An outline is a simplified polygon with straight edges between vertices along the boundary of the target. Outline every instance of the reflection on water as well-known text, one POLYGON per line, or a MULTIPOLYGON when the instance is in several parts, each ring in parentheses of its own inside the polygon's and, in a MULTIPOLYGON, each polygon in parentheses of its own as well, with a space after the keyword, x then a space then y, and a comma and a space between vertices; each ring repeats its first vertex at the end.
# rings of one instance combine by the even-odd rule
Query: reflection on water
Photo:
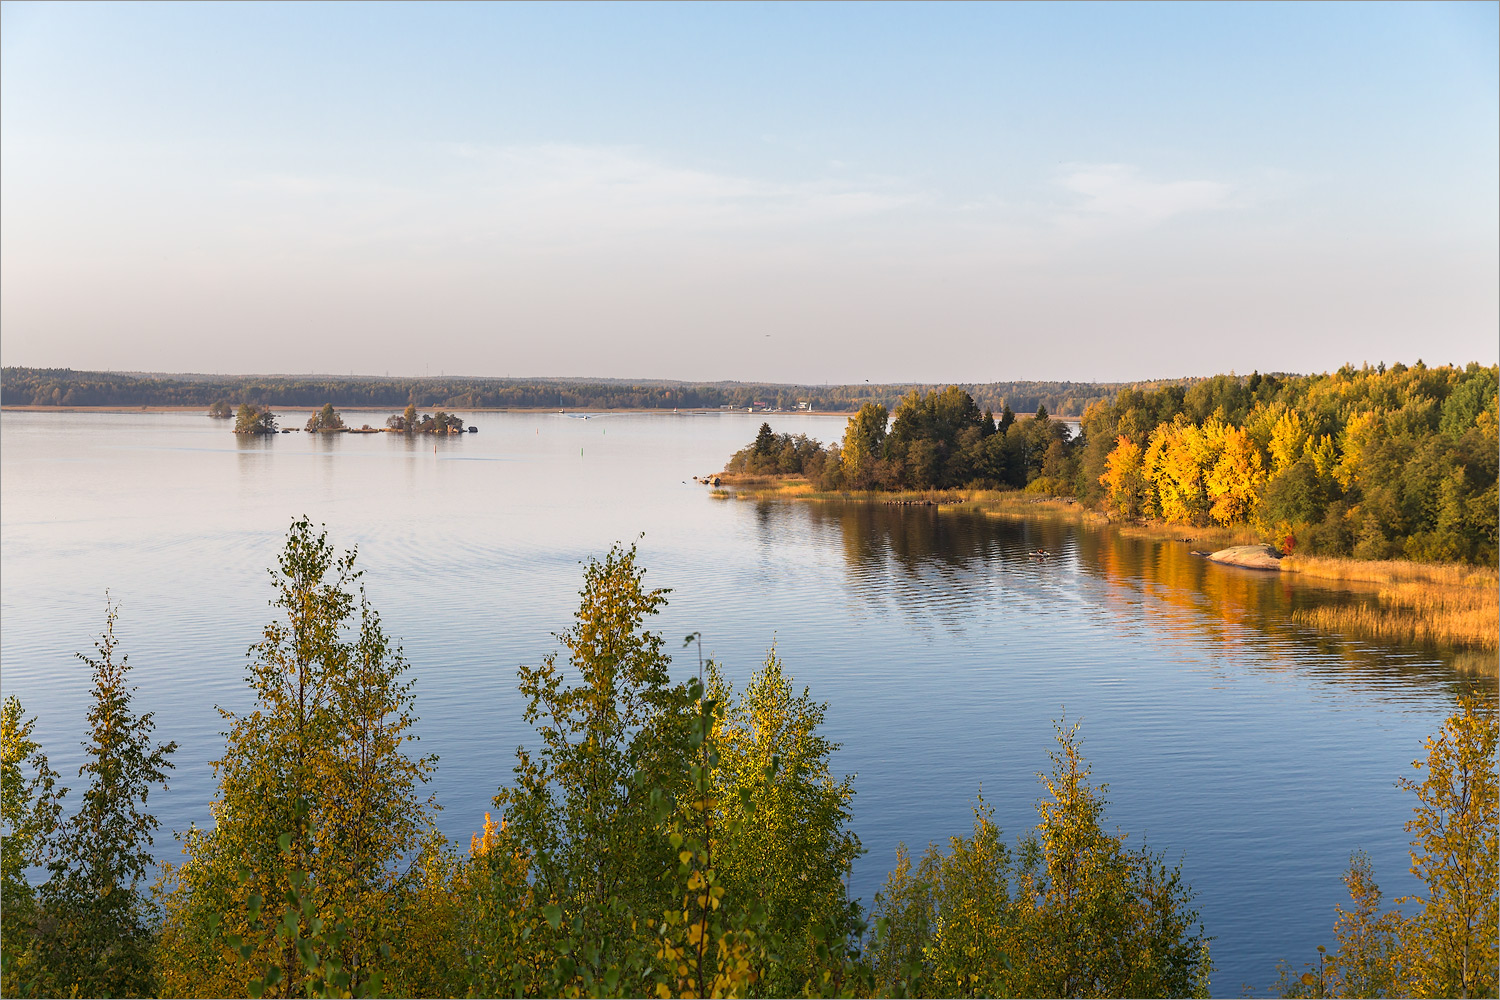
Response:
POLYGON ((1455 652, 1446 649, 1408 648, 1327 635, 1293 622, 1293 610, 1364 599, 1360 589, 1299 580, 1293 576, 1224 566, 1191 554, 1188 544, 1125 537, 1109 529, 1057 517, 1000 515, 968 509, 862 503, 809 503, 794 505, 759 502, 755 517, 767 530, 782 530, 785 521, 804 516, 840 542, 850 578, 862 593, 889 597, 892 610, 916 619, 948 616, 959 594, 964 605, 979 596, 1012 590, 1054 594, 1064 580, 1068 597, 1107 613, 1122 627, 1144 627, 1165 635, 1187 634, 1225 658, 1236 658, 1251 647, 1261 654, 1256 663, 1274 669, 1295 669, 1330 681, 1382 688, 1391 683, 1429 685, 1447 693, 1483 682, 1454 673, 1455 652))
MULTIPOLYGON (((244 653, 267 618, 267 573, 292 518, 307 513, 341 546, 357 545, 371 599, 413 663, 422 748, 441 757, 434 784, 443 832, 465 845, 529 734, 514 669, 549 653, 576 606, 580 560, 637 538, 649 585, 673 588, 658 628, 667 637, 694 632, 740 685, 774 641, 793 676, 829 705, 827 736, 843 745, 834 767, 857 775, 854 826, 869 852, 854 868, 852 890, 867 901, 879 887, 900 840, 919 846, 970 830, 972 798, 981 787, 1008 835, 1029 827, 1056 717, 1078 718, 1096 778, 1111 785, 1110 821, 1182 863, 1214 942, 1217 993, 1270 982, 1277 957, 1301 958, 1328 936, 1350 850, 1368 850, 1389 898, 1412 891, 1402 826, 1411 806, 1394 784, 1446 713, 1458 682, 1444 655, 1318 636, 1290 620, 1303 603, 1350 599, 1348 593, 1203 562, 1180 544, 1133 540, 1056 519, 1005 519, 963 509, 713 500, 689 481, 753 438, 760 415, 616 415, 587 421, 536 413, 466 415, 481 433, 448 439, 292 434, 243 439, 198 414, 5 414, 0 420, 0 640, 4 688, 39 716, 38 734, 60 773, 76 773, 89 680, 72 653, 87 649, 101 625, 105 587, 123 604, 120 630, 145 710, 156 711, 159 733, 182 744, 170 792, 151 799, 165 832, 210 823, 211 761, 223 747, 216 705, 245 709, 244 653)), ((774 429, 832 440, 843 419, 787 415, 774 429)), ((344 414, 347 422, 379 424, 387 414, 344 414)), ((162 836, 159 858, 177 850, 162 836)))

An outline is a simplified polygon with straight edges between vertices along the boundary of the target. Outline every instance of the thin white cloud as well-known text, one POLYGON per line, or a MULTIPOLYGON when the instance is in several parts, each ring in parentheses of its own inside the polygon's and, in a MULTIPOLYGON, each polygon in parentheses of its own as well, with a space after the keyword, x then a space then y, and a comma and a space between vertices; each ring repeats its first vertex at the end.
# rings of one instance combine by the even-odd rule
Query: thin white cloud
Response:
POLYGON ((901 179, 831 170, 807 178, 773 179, 676 163, 639 148, 556 143, 506 146, 448 144, 413 152, 425 182, 413 186, 398 174, 363 176, 266 173, 242 180, 238 188, 260 202, 249 228, 309 256, 394 254, 403 258, 485 259, 516 254, 637 253, 669 248, 693 256, 724 251, 839 254, 857 246, 860 254, 901 260, 915 253, 952 262, 1042 261, 1116 234, 1143 232, 1186 216, 1222 210, 1243 197, 1230 184, 1207 180, 1153 180, 1133 165, 1069 164, 1042 190, 950 200, 901 179))
POLYGON ((270 200, 279 223, 301 227, 313 243, 399 242, 408 245, 529 252, 611 247, 687 239, 788 235, 875 218, 925 200, 921 193, 888 178, 823 177, 781 182, 675 164, 632 148, 557 144, 494 147, 454 144, 438 148, 429 176, 441 177, 416 188, 386 179, 265 174, 242 181, 240 189, 270 200))
POLYGON ((1074 164, 1067 167, 1058 180, 1059 185, 1074 197, 1057 218, 1067 229, 1091 231, 1152 227, 1184 215, 1220 210, 1229 206, 1234 190, 1230 185, 1216 181, 1200 180, 1153 181, 1145 178, 1137 167, 1121 164, 1074 164))
POLYGON ((628 148, 555 145, 481 149, 466 148, 463 152, 484 166, 479 181, 486 204, 509 224, 544 227, 553 232, 558 226, 598 234, 770 230, 873 216, 911 204, 918 196, 886 181, 821 179, 792 182, 775 182, 671 164, 628 148))

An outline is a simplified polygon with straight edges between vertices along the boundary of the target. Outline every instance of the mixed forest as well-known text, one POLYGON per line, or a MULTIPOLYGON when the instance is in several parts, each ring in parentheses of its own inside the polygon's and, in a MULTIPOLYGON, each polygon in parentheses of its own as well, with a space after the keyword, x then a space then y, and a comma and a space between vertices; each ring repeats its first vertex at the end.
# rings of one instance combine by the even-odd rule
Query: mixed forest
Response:
MULTIPOLYGON (((557 653, 518 671, 526 720, 535 730, 468 845, 447 843, 433 823, 436 804, 425 789, 439 762, 419 749, 412 668, 364 594, 354 552, 340 552, 305 519, 293 523, 273 574, 273 617, 251 646, 246 678, 255 708, 224 715, 212 825, 182 834, 183 860, 153 877, 150 795, 169 781, 177 751, 133 705, 134 689, 110 611, 89 664, 94 682, 80 795, 61 786, 18 700, 3 705, 3 983, 5 996, 1166 996, 1209 995, 1210 941, 1179 869, 1107 827, 1105 786, 1092 775, 1077 725, 1060 724, 1036 803, 1037 825, 1009 844, 979 799, 971 833, 898 857, 868 912, 847 894, 847 874, 862 848, 852 829, 854 782, 832 770, 836 747, 821 732, 828 707, 799 687, 775 652, 739 691, 709 662, 691 680, 673 680, 667 639, 648 627, 667 596, 648 587, 632 547, 587 563, 577 614, 557 653)), ((1412 794, 1412 866, 1424 894, 1386 910, 1369 863, 1355 854, 1347 877, 1352 899, 1310 967, 1282 967, 1276 989, 1286 996, 1479 996, 1496 994, 1496 717, 1492 700, 1463 699, 1404 784, 1412 794)))
MULTIPOLYGON (((72 406, 206 406, 222 404, 227 410, 243 402, 266 409, 275 406, 315 407, 330 402, 341 408, 432 407, 463 410, 507 408, 628 409, 755 409, 853 411, 870 402, 892 408, 907 392, 935 388, 918 384, 800 385, 736 382, 695 383, 659 380, 348 377, 326 376, 223 376, 101 372, 9 367, 0 370, 0 390, 7 405, 72 406)), ((1062 415, 1080 416, 1089 404, 1111 398, 1125 383, 1022 382, 972 383, 962 386, 984 406, 998 410, 1007 405, 1017 412, 1031 412, 1041 407, 1062 415)), ((1168 383, 1143 383, 1148 388, 1168 383)))
POLYGON ((1230 375, 1148 389, 1129 387, 1086 407, 1077 436, 1040 406, 1034 416, 1017 419, 1007 406, 997 416, 961 386, 907 394, 891 412, 881 403, 864 404, 849 420, 842 440, 830 448, 803 436, 777 435, 765 424, 754 442, 730 458, 726 471, 754 475, 804 475, 826 490, 1024 489, 1047 495, 1073 497, 1121 519, 1152 519, 1192 525, 1248 526, 1284 550, 1371 560, 1397 559, 1495 566, 1500 483, 1496 366, 1430 367, 1418 364, 1340 369, 1312 376, 1230 375))

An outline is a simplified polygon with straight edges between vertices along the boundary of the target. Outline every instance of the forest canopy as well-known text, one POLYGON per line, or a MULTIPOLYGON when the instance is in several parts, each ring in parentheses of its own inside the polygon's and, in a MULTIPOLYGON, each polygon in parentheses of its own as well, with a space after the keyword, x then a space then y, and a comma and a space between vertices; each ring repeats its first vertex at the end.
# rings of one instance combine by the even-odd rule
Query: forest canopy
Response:
POLYGON ((827 490, 1025 489, 1042 494, 1074 497, 1121 519, 1153 519, 1190 525, 1249 526, 1283 549, 1363 559, 1407 559, 1492 565, 1496 562, 1500 472, 1497 415, 1500 367, 1428 367, 1418 364, 1339 369, 1336 373, 1309 376, 1229 375, 1149 389, 1131 387, 1087 407, 1075 436, 1041 406, 1034 416, 1019 419, 1006 407, 998 418, 959 385, 903 397, 892 413, 879 403, 867 403, 848 421, 842 441, 831 447, 762 427, 755 441, 732 457, 725 471, 808 476, 827 490))

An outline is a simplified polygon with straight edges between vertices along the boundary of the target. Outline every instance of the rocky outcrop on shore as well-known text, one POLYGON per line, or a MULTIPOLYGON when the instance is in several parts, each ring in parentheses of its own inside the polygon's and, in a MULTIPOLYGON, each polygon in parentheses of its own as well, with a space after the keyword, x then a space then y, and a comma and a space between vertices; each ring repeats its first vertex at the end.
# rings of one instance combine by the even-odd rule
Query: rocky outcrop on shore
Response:
POLYGON ((1280 570, 1281 554, 1272 546, 1261 544, 1236 546, 1213 552, 1206 557, 1210 560, 1224 564, 1254 569, 1271 570, 1280 570))

